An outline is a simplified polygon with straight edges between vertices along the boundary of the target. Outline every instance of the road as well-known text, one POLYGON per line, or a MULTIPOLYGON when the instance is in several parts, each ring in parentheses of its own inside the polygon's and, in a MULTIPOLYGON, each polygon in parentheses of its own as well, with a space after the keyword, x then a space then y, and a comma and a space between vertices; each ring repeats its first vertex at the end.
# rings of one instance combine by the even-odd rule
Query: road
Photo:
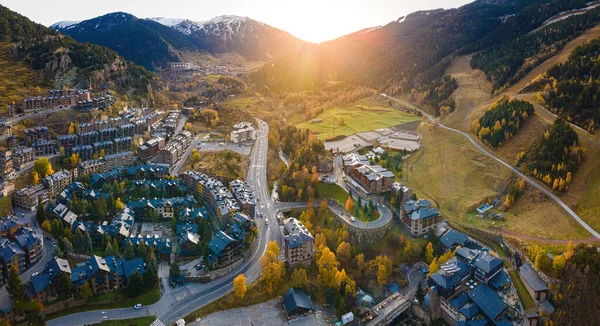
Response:
MULTIPOLYGON (((510 169, 521 178, 525 179, 528 184, 539 190, 553 200, 566 211, 568 215, 572 217, 577 222, 593 236, 600 239, 600 234, 584 221, 565 203, 553 193, 533 179, 519 171, 514 167, 499 158, 488 151, 481 145, 477 142, 474 139, 470 134, 444 125, 440 122, 437 126, 450 131, 460 134, 468 139, 479 151, 504 166, 510 169)), ((431 123, 435 123, 435 119, 429 114, 418 108, 415 108, 431 121, 431 123)), ((383 96, 398 103, 404 105, 403 102, 396 99, 385 94, 380 94, 383 96)))
POLYGON ((269 194, 266 171, 268 138, 268 126, 264 121, 258 120, 259 128, 255 145, 251 158, 251 163, 248 173, 248 181, 254 182, 256 195, 258 200, 257 211, 264 214, 264 218, 255 218, 256 223, 259 229, 257 249, 253 252, 250 258, 240 266, 224 277, 205 284, 198 284, 194 283, 175 289, 170 288, 166 278, 161 279, 162 295, 158 302, 138 310, 131 308, 122 308, 118 309, 89 311, 70 315, 48 321, 46 325, 82 325, 96 323, 106 320, 132 318, 154 315, 165 324, 169 325, 193 312, 199 308, 223 296, 232 291, 233 278, 243 272, 249 285, 260 277, 262 270, 260 259, 266 248, 268 240, 276 240, 281 248, 283 238, 276 220, 276 212, 273 208, 273 203, 269 194), (265 220, 269 220, 269 226, 265 225, 265 220))

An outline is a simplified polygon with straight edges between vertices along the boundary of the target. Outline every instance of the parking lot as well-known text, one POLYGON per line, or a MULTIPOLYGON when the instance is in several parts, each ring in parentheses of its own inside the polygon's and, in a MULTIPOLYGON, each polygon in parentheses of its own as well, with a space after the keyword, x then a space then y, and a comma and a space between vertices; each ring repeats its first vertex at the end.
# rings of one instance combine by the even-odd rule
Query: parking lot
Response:
POLYGON ((244 143, 240 144, 221 142, 202 142, 195 148, 199 151, 212 151, 231 150, 243 155, 249 155, 251 147, 251 144, 246 144, 244 143))

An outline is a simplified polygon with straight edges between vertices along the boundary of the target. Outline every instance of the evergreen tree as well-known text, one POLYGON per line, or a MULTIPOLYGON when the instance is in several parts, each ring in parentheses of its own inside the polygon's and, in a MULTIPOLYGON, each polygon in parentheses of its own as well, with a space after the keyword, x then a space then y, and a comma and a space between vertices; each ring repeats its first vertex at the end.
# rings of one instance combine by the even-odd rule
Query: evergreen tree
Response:
MULTIPOLYGON (((132 244, 131 245, 131 241, 127 241, 126 248, 125 246, 123 257, 127 260, 131 260, 135 258, 135 256, 132 244)), ((142 242, 141 240, 140 243, 142 242)), ((138 245, 139 247, 139 244, 138 245)))
POLYGON ((17 303, 21 302, 26 299, 25 292, 25 288, 17 270, 13 265, 9 270, 9 274, 8 285, 7 290, 11 298, 17 303))
POLYGON ((169 273, 169 277, 173 278, 174 277, 178 276, 180 273, 180 268, 178 263, 176 262, 178 261, 173 261, 175 262, 171 263, 169 273))
POLYGON ((45 208, 42 202, 40 200, 39 202, 36 214, 36 219, 39 225, 41 225, 47 218, 47 216, 45 208))
POLYGON ((127 285, 126 287, 128 296, 133 297, 134 297, 138 296, 142 294, 144 290, 144 285, 143 280, 139 273, 135 272, 135 273, 131 274, 128 280, 127 281, 127 285))
POLYGON ((113 245, 109 243, 106 247, 104 253, 104 257, 113 256, 114 256, 114 251, 112 246, 113 245))
POLYGON ((158 283, 158 277, 156 267, 153 265, 155 264, 147 263, 147 268, 146 272, 143 277, 143 281, 145 288, 149 288, 148 289, 156 287, 158 283))
POLYGON ((117 259, 122 257, 121 256, 120 251, 117 239, 116 238, 112 240, 112 246, 114 253, 114 254, 117 259))
POLYGON ((82 248, 84 249, 83 253, 88 254, 88 255, 92 253, 93 249, 93 243, 90 236, 88 232, 84 232, 83 243, 82 248))
POLYGON ((63 298, 67 298, 73 295, 73 286, 69 276, 67 273, 61 272, 56 278, 55 282, 56 282, 57 286, 56 286, 58 293, 59 297, 63 298))
POLYGON ((415 297, 419 302, 419 303, 423 304, 424 300, 424 295, 425 297, 424 291, 421 285, 419 284, 417 287, 415 297))

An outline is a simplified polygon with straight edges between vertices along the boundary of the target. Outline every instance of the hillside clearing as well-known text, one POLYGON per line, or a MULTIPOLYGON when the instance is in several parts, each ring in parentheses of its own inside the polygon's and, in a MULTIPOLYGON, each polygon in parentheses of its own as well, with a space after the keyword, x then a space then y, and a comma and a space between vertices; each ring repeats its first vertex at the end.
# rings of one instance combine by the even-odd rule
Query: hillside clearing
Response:
POLYGON ((323 121, 312 123, 309 121, 298 124, 297 127, 301 129, 305 128, 316 134, 318 138, 322 140, 336 136, 342 135, 347 136, 359 132, 369 131, 394 126, 413 121, 420 120, 418 116, 400 111, 389 106, 387 102, 383 101, 377 101, 371 98, 367 98, 343 107, 336 107, 326 110, 316 117, 323 121))

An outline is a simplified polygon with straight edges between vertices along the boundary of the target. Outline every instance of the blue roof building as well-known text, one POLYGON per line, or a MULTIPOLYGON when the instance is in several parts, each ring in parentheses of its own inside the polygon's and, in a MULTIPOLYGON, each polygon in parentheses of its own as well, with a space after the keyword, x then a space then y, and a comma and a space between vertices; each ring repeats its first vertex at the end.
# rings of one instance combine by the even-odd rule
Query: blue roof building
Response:
POLYGON ((452 249, 458 246, 465 247, 470 241, 467 235, 453 229, 449 229, 440 239, 440 240, 444 245, 447 248, 452 249))
POLYGON ((469 293, 469 297, 477 306, 488 321, 493 323, 496 319, 500 320, 502 318, 498 318, 507 308, 507 306, 501 298, 491 288, 484 284, 481 284, 469 293))

